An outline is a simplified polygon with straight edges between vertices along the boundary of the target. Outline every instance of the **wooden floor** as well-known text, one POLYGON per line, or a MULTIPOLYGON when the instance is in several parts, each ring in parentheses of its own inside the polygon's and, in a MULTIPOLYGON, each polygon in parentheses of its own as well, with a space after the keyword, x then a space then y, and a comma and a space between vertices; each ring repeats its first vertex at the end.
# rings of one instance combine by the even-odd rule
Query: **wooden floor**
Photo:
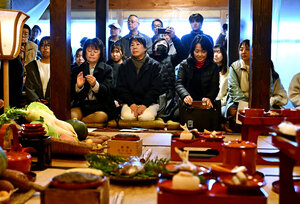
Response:
MULTIPOLYGON (((141 203, 146 204, 153 204, 157 202, 157 193, 155 185, 145 186, 128 186, 112 184, 110 186, 110 199, 111 201, 116 192, 124 191, 125 195, 123 204, 141 203)), ((170 158, 170 149, 171 133, 135 133, 143 138, 143 148, 146 149, 151 148, 153 153, 151 157, 154 158, 157 156, 161 158, 161 157, 170 158)), ((87 162, 82 158, 71 159, 54 159, 52 163, 53 167, 41 172, 38 172, 37 181, 40 184, 45 185, 49 183, 49 179, 54 176, 64 171, 60 168, 81 167, 87 167, 87 162)), ((261 172, 265 175, 265 179, 268 184, 263 188, 268 194, 268 204, 275 204, 279 203, 279 195, 272 191, 272 182, 273 182, 279 179, 279 170, 278 166, 274 165, 257 165, 257 170, 261 172)), ((270 136, 259 136, 258 143, 258 149, 275 149, 272 145, 270 136)), ((26 202, 26 204, 35 204, 40 203, 39 194, 35 193, 33 198, 26 202)), ((237 139, 241 138, 241 134, 233 134, 229 135, 226 135, 225 141, 237 139)), ((295 167, 294 172, 294 177, 300 177, 300 167, 295 167)), ((116 134, 116 132, 102 132, 103 135, 112 136, 116 134)), ((201 165, 209 166, 213 163, 209 162, 201 163, 201 165)))

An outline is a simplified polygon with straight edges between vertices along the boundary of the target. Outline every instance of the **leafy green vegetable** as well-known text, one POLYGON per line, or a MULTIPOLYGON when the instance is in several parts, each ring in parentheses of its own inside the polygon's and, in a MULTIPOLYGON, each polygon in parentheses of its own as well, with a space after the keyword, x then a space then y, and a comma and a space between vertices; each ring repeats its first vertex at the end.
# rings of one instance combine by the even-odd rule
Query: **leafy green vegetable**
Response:
POLYGON ((2 115, 0 115, 0 126, 1 128, 3 124, 8 123, 12 123, 12 120, 19 117, 25 117, 27 113, 26 108, 21 108, 11 107, 13 108, 8 107, 2 115))
POLYGON ((33 102, 23 108, 9 107, 8 107, 2 115, 0 115, 0 128, 3 124, 7 123, 11 123, 13 119, 20 117, 26 117, 29 110, 34 109, 36 109, 43 110, 52 115, 55 117, 53 112, 45 105, 39 102, 33 102))
POLYGON ((49 107, 48 107, 42 103, 38 102, 33 102, 29 104, 27 108, 27 111, 30 111, 32 109, 37 109, 42 110, 46 112, 55 117, 54 113, 52 113, 54 112, 50 110, 49 107))
POLYGON ((48 125, 48 129, 50 133, 51 127, 54 133, 49 135, 56 137, 57 136, 58 137, 62 135, 68 135, 74 137, 77 141, 77 135, 72 125, 64 121, 57 119, 52 111, 45 105, 39 102, 32 102, 26 107, 21 109, 13 108, 8 108, 5 113, 0 116, 0 126, 1 126, 5 123, 9 123, 14 119, 20 116, 23 116, 27 121, 31 122, 35 120, 40 120, 40 117, 43 117, 44 121, 44 123, 48 125))
POLYGON ((122 175, 118 172, 113 170, 117 167, 118 164, 128 161, 128 158, 122 156, 106 154, 102 156, 101 155, 93 154, 88 154, 90 155, 86 155, 86 158, 89 163, 89 167, 102 170, 104 174, 104 175, 109 176, 126 177, 139 178, 150 178, 157 177, 160 172, 164 171, 168 171, 164 166, 165 164, 169 162, 169 160, 164 158, 151 160, 146 163, 144 167, 144 171, 136 174, 133 176, 126 175, 122 175))

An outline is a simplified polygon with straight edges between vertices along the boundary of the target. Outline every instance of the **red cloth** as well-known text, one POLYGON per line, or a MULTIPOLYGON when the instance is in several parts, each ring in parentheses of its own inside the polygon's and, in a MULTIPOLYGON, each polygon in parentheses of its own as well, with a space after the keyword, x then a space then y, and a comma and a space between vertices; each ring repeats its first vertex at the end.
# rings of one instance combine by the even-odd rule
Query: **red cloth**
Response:
POLYGON ((200 62, 196 61, 196 68, 199 69, 204 65, 205 61, 206 60, 204 60, 200 62))

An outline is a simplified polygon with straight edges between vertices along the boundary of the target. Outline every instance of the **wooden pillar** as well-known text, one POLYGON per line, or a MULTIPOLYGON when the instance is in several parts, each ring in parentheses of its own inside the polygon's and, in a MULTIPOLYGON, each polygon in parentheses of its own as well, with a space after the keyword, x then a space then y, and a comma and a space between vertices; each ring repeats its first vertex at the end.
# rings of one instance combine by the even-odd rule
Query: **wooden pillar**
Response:
POLYGON ((270 78, 271 56, 271 38, 272 16, 272 0, 252 0, 252 18, 253 23, 252 44, 252 58, 250 68, 250 89, 249 108, 263 108, 267 111, 269 110, 270 102, 269 103, 270 93, 270 78))
POLYGON ((50 106, 56 117, 62 120, 70 119, 70 79, 71 51, 70 53, 71 47, 71 0, 50 0, 50 30, 51 42, 50 77, 50 106))
POLYGON ((240 0, 229 0, 229 33, 228 31, 229 35, 228 42, 229 40, 228 47, 228 52, 229 66, 235 61, 239 59, 239 54, 238 50, 240 39, 240 12, 241 4, 240 0))
POLYGON ((100 38, 104 44, 104 47, 106 47, 106 34, 107 24, 108 8, 109 0, 96 0, 96 37, 100 38))
POLYGON ((9 105, 9 63, 7 59, 5 59, 2 61, 3 65, 3 70, 0 70, 1 71, 3 72, 3 91, 4 107, 4 112, 9 105))

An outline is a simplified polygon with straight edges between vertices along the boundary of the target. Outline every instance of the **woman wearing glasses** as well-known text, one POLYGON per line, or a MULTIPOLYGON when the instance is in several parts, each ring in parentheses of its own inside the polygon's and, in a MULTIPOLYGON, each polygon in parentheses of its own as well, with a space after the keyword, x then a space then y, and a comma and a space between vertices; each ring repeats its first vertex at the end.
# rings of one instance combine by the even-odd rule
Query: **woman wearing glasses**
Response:
POLYGON ((71 90, 73 102, 72 101, 71 117, 82 121, 88 123, 101 123, 106 122, 108 118, 113 118, 115 109, 111 94, 112 82, 112 69, 110 65, 105 64, 104 53, 104 46, 102 41, 97 38, 93 38, 86 41, 83 48, 83 57, 86 61, 79 66, 73 69, 71 76, 71 90))
POLYGON ((50 36, 46 36, 41 39, 39 46, 39 49, 43 57, 39 60, 35 60, 31 61, 28 65, 26 65, 27 74, 25 84, 25 88, 27 101, 28 103, 36 101, 38 101, 44 104, 49 106, 50 92, 50 86, 49 82, 50 76, 50 36))

